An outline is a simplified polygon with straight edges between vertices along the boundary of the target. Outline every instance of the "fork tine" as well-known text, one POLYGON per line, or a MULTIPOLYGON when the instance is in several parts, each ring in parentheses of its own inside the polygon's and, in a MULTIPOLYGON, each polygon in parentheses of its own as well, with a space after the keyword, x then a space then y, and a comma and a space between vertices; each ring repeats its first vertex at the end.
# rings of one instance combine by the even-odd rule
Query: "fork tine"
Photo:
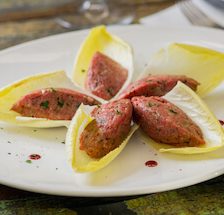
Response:
POLYGON ((221 28, 222 27, 218 25, 212 20, 196 6, 192 1, 193 0, 184 0, 180 2, 179 1, 179 5, 181 10, 184 14, 189 20, 192 24, 197 25, 211 27, 217 27, 221 28))
MULTIPOLYGON (((208 25, 206 21, 204 20, 204 16, 201 15, 201 12, 199 15, 198 11, 196 11, 195 7, 191 1, 191 0, 187 1, 181 1, 180 3, 180 7, 183 12, 186 16, 192 23, 193 24, 205 26, 204 25, 208 26, 206 25, 208 25)), ((210 22, 209 25, 210 27, 210 22)))
POLYGON ((213 26, 215 24, 214 21, 213 21, 204 13, 190 0, 189 2, 188 0, 189 4, 188 2, 189 10, 190 8, 193 14, 194 12, 195 17, 198 18, 198 21, 205 25, 207 24, 209 26, 213 26))
POLYGON ((195 19, 193 15, 192 17, 192 14, 188 7, 188 6, 185 1, 181 1, 180 3, 179 1, 179 5, 181 10, 188 20, 193 24, 195 24, 195 19))
POLYGON ((191 0, 187 1, 183 2, 183 3, 185 7, 189 12, 196 20, 197 22, 198 18, 200 20, 205 19, 205 17, 202 13, 202 12, 197 9, 191 0))

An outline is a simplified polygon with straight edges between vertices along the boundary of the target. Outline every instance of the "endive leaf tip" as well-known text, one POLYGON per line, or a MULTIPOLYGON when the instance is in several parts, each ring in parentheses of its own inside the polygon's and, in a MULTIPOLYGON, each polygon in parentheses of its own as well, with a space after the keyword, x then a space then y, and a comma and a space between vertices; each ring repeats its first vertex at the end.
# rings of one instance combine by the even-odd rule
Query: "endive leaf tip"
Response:
POLYGON ((95 27, 94 27, 90 29, 89 33, 89 37, 91 35, 95 35, 105 33, 107 33, 106 26, 102 25, 100 25, 95 27))

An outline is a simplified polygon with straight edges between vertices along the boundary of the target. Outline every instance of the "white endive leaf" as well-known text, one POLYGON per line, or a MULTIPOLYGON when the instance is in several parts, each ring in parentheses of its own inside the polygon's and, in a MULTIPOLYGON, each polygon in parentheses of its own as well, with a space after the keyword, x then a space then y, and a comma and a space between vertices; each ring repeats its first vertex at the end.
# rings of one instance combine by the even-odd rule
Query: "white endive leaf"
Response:
POLYGON ((224 53, 223 53, 206 48, 198 46, 193 45, 183 44, 174 43, 156 53, 149 62, 143 74, 158 74, 181 75, 185 75, 189 77, 194 79, 200 83, 197 92, 201 96, 203 96, 210 92, 221 83, 224 79, 224 53))
POLYGON ((133 134, 137 129, 138 127, 137 125, 133 125, 129 134, 126 138, 121 144, 121 145, 103 157, 99 159, 94 159, 88 156, 85 151, 80 150, 79 148, 80 142, 79 143, 80 136, 82 132, 89 123, 94 119, 90 115, 91 109, 92 111, 94 107, 87 106, 81 105, 79 108, 70 125, 66 136, 66 149, 68 157, 68 160, 73 169, 77 172, 92 172, 101 169, 109 164, 114 159, 119 155, 126 145, 133 134))
MULTIPOLYGON (((175 105, 185 112, 200 128, 202 132, 205 141, 205 145, 198 147, 174 147, 170 145, 163 144, 157 143, 159 148, 160 152, 167 152, 181 154, 191 154, 204 153, 212 151, 224 146, 224 133, 222 128, 219 122, 207 106, 201 99, 197 94, 184 84, 179 82, 170 92, 166 94, 163 98, 175 105)), ((150 143, 156 142, 148 138, 143 137, 143 141, 150 143)))
POLYGON ((47 88, 64 88, 74 90, 81 92, 66 75, 64 71, 55 72, 40 74, 28 77, 24 79, 11 84, 1 89, 0 90, 0 120, 10 123, 22 126, 31 127, 37 127, 41 128, 56 127, 64 126, 68 127, 70 122, 69 120, 52 120, 43 118, 27 117, 22 116, 18 113, 14 111, 10 110, 14 103, 15 103, 23 96, 35 90, 47 88))
POLYGON ((88 69, 90 65, 91 60, 94 54, 99 51, 108 56, 120 64, 128 70, 128 76, 126 81, 123 86, 118 93, 122 91, 131 81, 133 74, 134 67, 133 62, 133 53, 132 49, 129 44, 128 44, 117 36, 111 34, 107 31, 105 26, 99 26, 92 29, 91 30, 81 46, 76 58, 74 65, 73 78, 72 76, 73 81, 79 85, 84 89, 84 85, 87 75, 88 69))

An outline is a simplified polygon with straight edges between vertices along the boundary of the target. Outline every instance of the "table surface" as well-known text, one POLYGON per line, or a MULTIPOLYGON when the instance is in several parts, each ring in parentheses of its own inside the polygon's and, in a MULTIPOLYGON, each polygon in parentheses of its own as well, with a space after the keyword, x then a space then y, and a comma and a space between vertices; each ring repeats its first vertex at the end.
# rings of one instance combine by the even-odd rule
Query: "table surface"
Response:
MULTIPOLYGON (((4 215, 13 214, 23 215, 24 214, 32 214, 36 215, 51 214, 69 215, 78 214, 148 214, 156 215, 159 214, 180 214, 185 215, 196 214, 224 214, 224 177, 221 176, 209 181, 185 188, 159 193, 149 195, 112 198, 96 198, 62 197, 34 193, 19 190, 0 185, 0 214, 4 215)), ((81 1, 75 0, 1 0, 0 7, 0 49, 2 49, 27 41, 50 35, 66 32, 87 27, 86 22, 78 11, 81 1), (59 25, 54 19, 59 17, 71 21, 75 27, 71 29, 67 29, 59 25)), ((133 10, 135 17, 132 23, 137 23, 140 18, 163 9, 175 3, 175 1, 137 0, 118 0, 119 7, 124 9, 124 11, 133 10)))

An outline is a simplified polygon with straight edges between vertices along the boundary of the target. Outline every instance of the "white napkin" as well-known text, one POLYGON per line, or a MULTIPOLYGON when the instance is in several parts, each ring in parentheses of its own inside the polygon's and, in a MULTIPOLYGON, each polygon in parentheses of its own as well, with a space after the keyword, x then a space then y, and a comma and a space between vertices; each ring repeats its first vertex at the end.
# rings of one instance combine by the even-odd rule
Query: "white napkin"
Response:
POLYGON ((141 20, 140 18, 140 23, 152 26, 175 26, 179 27, 184 26, 188 26, 192 25, 184 15, 181 11, 177 4, 166 9, 159 12, 143 18, 141 20))

